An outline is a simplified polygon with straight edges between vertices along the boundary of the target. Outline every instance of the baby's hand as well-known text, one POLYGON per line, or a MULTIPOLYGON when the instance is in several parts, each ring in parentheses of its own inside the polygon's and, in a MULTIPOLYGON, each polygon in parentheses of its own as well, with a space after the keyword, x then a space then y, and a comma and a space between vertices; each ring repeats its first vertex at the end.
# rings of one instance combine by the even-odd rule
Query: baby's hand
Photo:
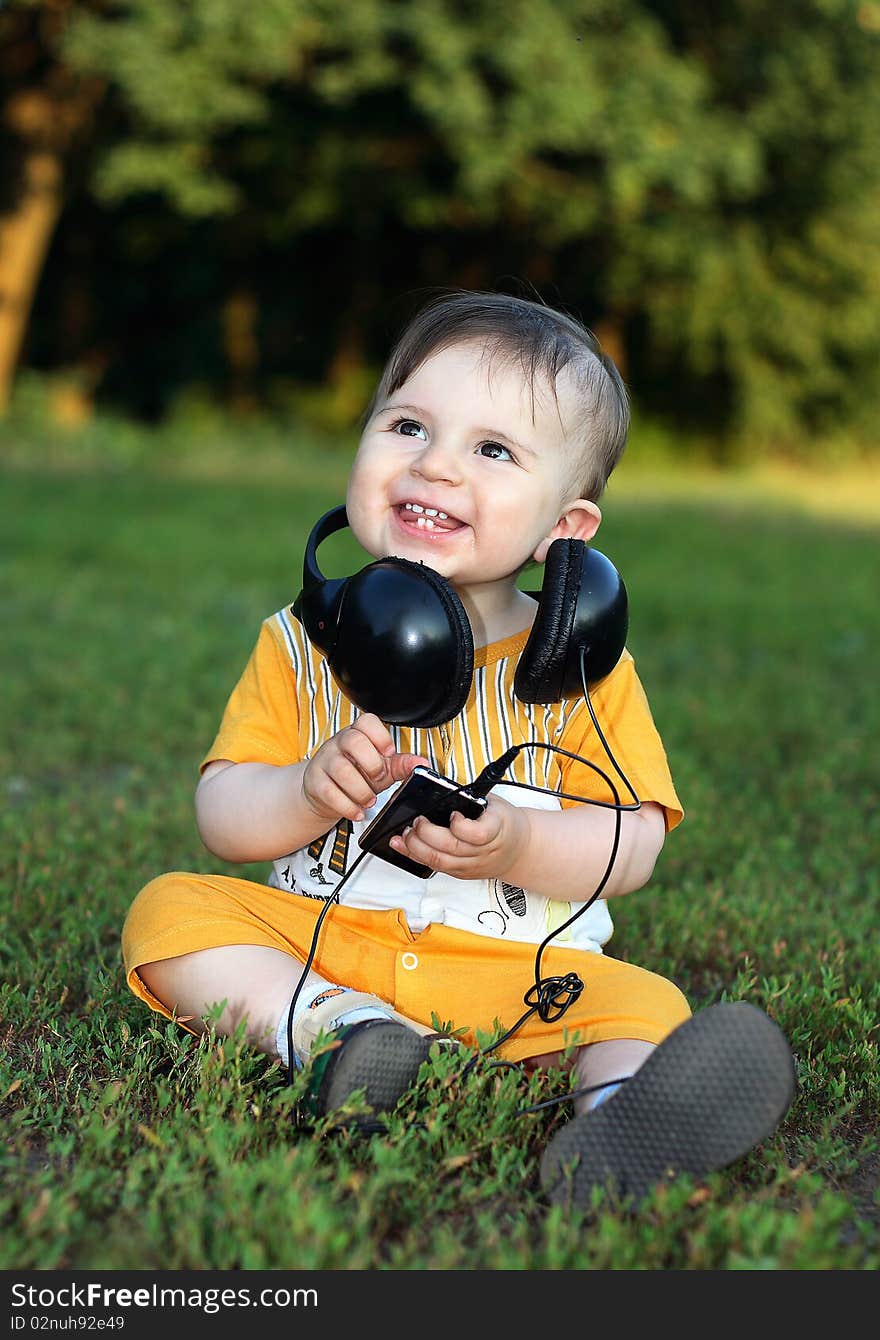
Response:
POLYGON ((334 821, 342 817, 363 821, 365 810, 375 803, 378 794, 394 783, 406 780, 417 765, 428 763, 422 756, 397 753, 389 731, 382 721, 374 714, 364 714, 321 746, 302 773, 302 794, 308 805, 319 818, 334 821))
POLYGON ((391 839, 390 845, 397 851, 430 868, 463 879, 500 878, 518 861, 529 841, 530 827, 526 810, 495 796, 489 796, 486 812, 478 819, 469 819, 457 812, 453 814, 449 828, 432 824, 424 817, 419 817, 401 836, 391 839))

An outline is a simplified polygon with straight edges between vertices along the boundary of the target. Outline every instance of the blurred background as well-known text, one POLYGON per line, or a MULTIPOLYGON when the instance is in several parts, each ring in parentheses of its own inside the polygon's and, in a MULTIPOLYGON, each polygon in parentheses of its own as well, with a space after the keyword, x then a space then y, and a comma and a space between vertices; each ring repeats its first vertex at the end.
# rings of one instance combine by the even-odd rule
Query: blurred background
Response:
MULTIPOLYGON (((880 0, 19 0, 0 0, 0 1069, 1 1267, 682 1268, 878 1268, 880 977, 877 772, 880 704, 870 669, 880 636, 880 0), (677 981, 696 1009, 726 996, 766 1008, 789 1036, 798 1062, 799 1100, 774 1140, 687 1203, 664 1187, 651 1214, 564 1232, 531 1198, 543 1127, 508 1127, 498 1088, 435 1124, 408 1171, 384 1142, 291 1141, 289 1089, 271 1089, 242 1053, 192 1046, 173 1025, 160 1032, 123 983, 118 934, 135 891, 164 869, 266 876, 264 868, 223 865, 199 841, 191 801, 199 767, 264 618, 296 597, 309 529, 343 494, 361 416, 396 333, 427 296, 451 285, 535 296, 580 316, 620 365, 634 402, 631 442, 604 499, 600 547, 624 573, 633 611, 629 639, 688 817, 662 854, 646 897, 620 900, 611 952, 677 981)), ((321 561, 327 575, 349 574, 364 562, 347 535, 321 561)))
POLYGON ((197 433, 222 423, 294 426, 347 446, 390 343, 409 314, 438 286, 484 287, 543 298, 582 317, 616 359, 632 389, 645 452, 722 464, 776 459, 813 466, 875 459, 880 386, 880 1, 870 0, 554 0, 129 0, 7 0, 0 4, 1 145, 0 166, 0 412, 9 427, 48 421, 73 434, 102 414, 141 431, 175 423, 197 433))

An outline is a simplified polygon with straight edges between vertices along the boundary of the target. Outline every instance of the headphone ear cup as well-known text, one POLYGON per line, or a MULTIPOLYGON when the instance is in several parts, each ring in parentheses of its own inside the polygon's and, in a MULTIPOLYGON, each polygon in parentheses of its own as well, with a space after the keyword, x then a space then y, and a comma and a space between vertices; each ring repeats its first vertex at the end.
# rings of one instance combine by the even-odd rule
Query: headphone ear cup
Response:
POLYGON ((554 702, 583 695, 580 652, 584 651, 584 676, 589 685, 605 677, 617 663, 623 651, 628 629, 628 604, 626 588, 614 565, 600 552, 575 539, 558 539, 550 546, 545 563, 545 572, 536 618, 515 674, 514 691, 525 702, 554 702))
POLYGON ((538 608, 528 641, 520 657, 514 682, 515 696, 526 702, 552 702, 561 700, 563 681, 579 586, 580 565, 573 547, 579 542, 571 540, 560 540, 551 545, 546 556, 542 588, 538 602, 538 608))
POLYGON ((339 601, 335 640, 327 662, 337 684, 362 711, 374 713, 387 723, 430 728, 452 720, 464 707, 471 684, 474 657, 471 627, 462 603, 448 582, 430 567, 398 558, 388 558, 372 563, 345 581, 339 601))

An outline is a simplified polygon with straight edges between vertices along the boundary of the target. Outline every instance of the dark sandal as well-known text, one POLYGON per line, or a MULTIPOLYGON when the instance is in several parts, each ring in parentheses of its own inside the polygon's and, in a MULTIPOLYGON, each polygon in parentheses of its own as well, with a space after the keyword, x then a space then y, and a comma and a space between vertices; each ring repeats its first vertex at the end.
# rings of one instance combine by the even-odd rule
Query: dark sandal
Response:
POLYGON ((332 1034, 332 1044, 313 1059, 309 1104, 315 1115, 325 1115, 341 1107, 359 1090, 364 1090, 367 1105, 376 1113, 391 1111, 416 1080, 422 1063, 427 1059, 436 1035, 421 1035, 402 1024, 387 1019, 371 1019, 341 1027, 332 1034))
POLYGON ((673 1031, 614 1095, 594 1110, 574 1118, 551 1139, 539 1166, 542 1185, 553 1203, 589 1206, 595 1186, 603 1187, 621 1199, 641 1200, 656 1184, 680 1174, 700 1176, 734 1162, 773 1132, 793 1100, 796 1084, 794 1063, 785 1034, 766 1014, 746 1002, 720 1003, 697 1013, 673 1031))

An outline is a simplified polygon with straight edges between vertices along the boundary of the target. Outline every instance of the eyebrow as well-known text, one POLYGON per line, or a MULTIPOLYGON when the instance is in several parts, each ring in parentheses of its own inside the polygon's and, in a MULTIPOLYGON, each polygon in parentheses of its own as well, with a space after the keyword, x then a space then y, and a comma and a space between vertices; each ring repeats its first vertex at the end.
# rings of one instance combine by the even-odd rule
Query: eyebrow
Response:
MULTIPOLYGON (((477 436, 484 437, 490 440, 496 440, 530 456, 534 458, 537 454, 534 449, 520 442, 499 430, 492 428, 477 428, 475 431, 477 436)), ((430 417, 423 408, 415 405, 390 402, 377 410, 377 415, 391 412, 412 414, 415 419, 430 417)))

